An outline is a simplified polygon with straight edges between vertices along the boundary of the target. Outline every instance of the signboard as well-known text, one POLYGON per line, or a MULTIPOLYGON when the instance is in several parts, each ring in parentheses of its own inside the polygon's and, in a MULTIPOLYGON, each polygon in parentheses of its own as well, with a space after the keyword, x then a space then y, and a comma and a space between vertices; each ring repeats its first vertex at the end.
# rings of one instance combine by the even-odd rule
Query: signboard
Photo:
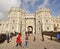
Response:
POLYGON ((60 34, 57 34, 56 37, 59 38, 60 38, 60 34))

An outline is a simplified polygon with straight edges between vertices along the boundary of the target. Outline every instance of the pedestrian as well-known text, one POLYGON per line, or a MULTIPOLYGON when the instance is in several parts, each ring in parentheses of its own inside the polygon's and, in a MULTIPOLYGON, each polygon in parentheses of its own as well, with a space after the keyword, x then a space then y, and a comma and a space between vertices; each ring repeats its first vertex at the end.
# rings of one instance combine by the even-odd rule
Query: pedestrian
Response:
POLYGON ((25 46, 28 47, 28 32, 26 32, 25 35, 25 46))
POLYGON ((45 46, 44 49, 47 49, 45 46))
POLYGON ((12 32, 10 35, 11 40, 12 40, 13 34, 12 32))
POLYGON ((33 41, 35 42, 36 41, 36 37, 34 35, 33 41))
POLYGON ((21 33, 19 33, 16 41, 17 42, 16 46, 20 45, 22 47, 21 35, 21 33))
POLYGON ((9 32, 6 36, 7 43, 9 43, 9 32))

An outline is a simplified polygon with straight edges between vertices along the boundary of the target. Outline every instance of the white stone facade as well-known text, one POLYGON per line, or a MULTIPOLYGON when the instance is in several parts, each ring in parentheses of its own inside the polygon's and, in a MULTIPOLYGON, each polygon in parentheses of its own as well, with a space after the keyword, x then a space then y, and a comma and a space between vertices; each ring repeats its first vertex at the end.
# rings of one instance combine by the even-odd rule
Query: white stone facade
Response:
MULTIPOLYGON (((60 17, 58 18, 58 20, 57 20, 58 22, 56 22, 56 20, 57 18, 53 18, 50 12, 50 9, 49 8, 41 8, 37 10, 34 14, 27 14, 25 11, 17 7, 14 7, 10 9, 8 14, 8 20, 7 21, 4 21, 2 22, 2 21, 0 21, 0 33, 6 33, 7 30, 8 32, 15 32, 15 31, 19 33, 25 33, 26 31, 31 31, 31 33, 41 33, 41 31, 56 31, 54 30, 54 27, 56 27, 56 24, 59 24, 59 26, 60 26, 60 19, 59 19, 60 17), (59 22, 59 23, 58 22, 59 22), (54 24, 55 24, 55 25, 54 24)), ((60 31, 60 27, 59 27, 59 31, 60 31)), ((57 31, 58 31, 58 30, 57 31)))
POLYGON ((54 31, 60 31, 60 17, 58 16, 54 18, 53 17, 54 25, 54 31))

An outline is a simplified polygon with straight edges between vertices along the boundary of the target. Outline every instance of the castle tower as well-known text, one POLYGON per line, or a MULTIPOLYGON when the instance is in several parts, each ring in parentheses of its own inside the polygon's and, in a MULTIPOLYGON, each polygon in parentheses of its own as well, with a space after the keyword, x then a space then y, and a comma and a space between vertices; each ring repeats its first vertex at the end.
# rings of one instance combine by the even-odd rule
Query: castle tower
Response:
POLYGON ((52 17, 50 11, 50 9, 48 8, 41 8, 37 10, 36 13, 36 30, 37 32, 46 31, 53 31, 53 26, 52 17))
POLYGON ((9 12, 8 17, 8 26, 9 24, 8 31, 11 32, 16 32, 21 33, 22 31, 22 20, 23 14, 23 10, 17 7, 12 7, 9 12))

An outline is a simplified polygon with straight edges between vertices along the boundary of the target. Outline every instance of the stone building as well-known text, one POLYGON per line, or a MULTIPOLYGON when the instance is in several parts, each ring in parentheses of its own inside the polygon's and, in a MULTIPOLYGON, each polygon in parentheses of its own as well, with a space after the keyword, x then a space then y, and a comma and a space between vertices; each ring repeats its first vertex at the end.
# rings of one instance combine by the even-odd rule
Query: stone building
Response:
MULTIPOLYGON (((38 9, 35 13, 31 14, 27 14, 26 11, 23 10, 23 9, 16 7, 12 7, 9 11, 8 16, 8 20, 6 21, 5 22, 0 21, 0 27, 2 30, 0 30, 0 34, 1 33, 5 32, 3 33, 6 33, 6 31, 11 32, 15 32, 15 31, 19 33, 25 33, 26 31, 30 31, 29 32, 34 34, 35 33, 41 33, 43 31, 54 31, 55 24, 54 26, 54 24, 58 22, 55 22, 56 19, 52 17, 51 13, 49 8, 42 8, 38 9), (3 22, 4 23, 4 27, 3 24, 3 22), (2 29, 2 28, 3 28, 4 29, 2 29), (3 30, 3 32, 2 31, 3 30)), ((58 21, 60 22, 59 19, 58 21)), ((60 23, 59 22, 59 24, 60 24, 60 23)))
POLYGON ((53 17, 54 27, 54 31, 60 31, 60 17, 58 16, 54 18, 53 17))

